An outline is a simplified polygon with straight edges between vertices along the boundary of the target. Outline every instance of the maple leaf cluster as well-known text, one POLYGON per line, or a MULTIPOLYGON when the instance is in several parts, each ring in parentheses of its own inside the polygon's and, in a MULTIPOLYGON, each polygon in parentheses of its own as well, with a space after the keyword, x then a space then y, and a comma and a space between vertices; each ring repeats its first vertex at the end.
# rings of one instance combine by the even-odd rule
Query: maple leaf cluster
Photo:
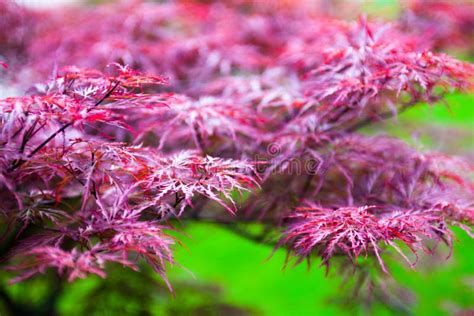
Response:
POLYGON ((98 71, 68 67, 45 85, 38 85, 26 96, 7 98, 1 101, 1 170, 2 197, 7 201, 2 207, 2 213, 11 226, 17 221, 22 224, 18 233, 27 235, 7 256, 13 259, 24 256, 26 261, 11 266, 13 270, 25 270, 15 281, 22 280, 50 267, 56 267, 60 273, 67 273, 69 281, 92 273, 105 277, 104 264, 109 261, 136 268, 129 255, 133 253, 143 258, 164 277, 165 262, 173 262, 170 249, 173 239, 164 233, 163 222, 171 216, 180 216, 193 202, 193 198, 198 195, 218 202, 231 212, 235 212, 235 205, 229 191, 233 190, 244 191, 256 183, 251 174, 253 166, 251 162, 205 156, 195 151, 177 151, 172 154, 164 154, 151 146, 133 145, 126 141, 141 131, 129 124, 135 122, 137 128, 143 123, 138 118, 154 115, 159 108, 170 106, 164 101, 169 96, 140 92, 148 85, 162 85, 164 78, 146 75, 123 66, 111 65, 115 74, 106 74, 98 71))

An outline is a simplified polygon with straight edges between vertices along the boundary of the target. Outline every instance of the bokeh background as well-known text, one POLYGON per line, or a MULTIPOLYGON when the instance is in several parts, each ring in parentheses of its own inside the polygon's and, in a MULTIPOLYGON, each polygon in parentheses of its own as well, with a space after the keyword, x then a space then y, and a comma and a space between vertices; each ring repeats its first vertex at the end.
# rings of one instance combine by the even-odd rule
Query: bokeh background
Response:
MULTIPOLYGON (((240 237, 228 228, 211 224, 176 222, 177 236, 184 246, 175 248, 176 259, 180 266, 170 267, 169 278, 175 293, 170 293, 158 276, 144 266, 141 274, 117 266, 112 268, 106 281, 94 276, 65 285, 61 288, 56 308, 61 315, 326 315, 364 315, 371 312, 377 315, 390 315, 399 313, 378 304, 370 311, 355 302, 341 301, 341 295, 346 289, 343 278, 333 271, 326 277, 326 271, 314 261, 310 270, 305 264, 284 269, 285 255, 284 249, 273 252, 272 247, 256 243, 240 237)), ((434 261, 422 257, 416 271, 411 270, 401 262, 387 262, 394 277, 401 285, 414 292, 412 313, 416 315, 452 315, 470 308, 474 312, 474 241, 465 232, 455 229, 456 239, 452 258, 445 260, 450 250, 440 245, 438 259, 434 261)), ((454 93, 448 97, 447 103, 430 106, 421 106, 401 114, 397 119, 365 129, 364 133, 385 133, 399 137, 421 149, 431 149, 474 158, 474 95, 454 93)), ((8 287, 7 290, 15 300, 29 304, 40 301, 51 293, 54 275, 46 274, 42 277, 8 287)), ((397 2, 390 0, 373 1, 356 1, 362 11, 369 15, 389 19, 398 13, 397 2)), ((17 0, 21 4, 37 7, 51 7, 75 3, 81 0, 17 0)), ((6 282, 7 276, 1 271, 2 282, 6 282)), ((468 61, 469 57, 457 55, 468 61)))

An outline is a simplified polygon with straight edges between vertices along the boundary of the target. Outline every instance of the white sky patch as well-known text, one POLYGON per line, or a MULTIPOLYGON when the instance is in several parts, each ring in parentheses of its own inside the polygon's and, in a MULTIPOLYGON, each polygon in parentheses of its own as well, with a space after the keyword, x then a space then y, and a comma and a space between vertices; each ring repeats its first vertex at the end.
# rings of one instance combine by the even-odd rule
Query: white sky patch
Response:
POLYGON ((77 5, 78 3, 85 2, 82 0, 14 0, 19 4, 30 8, 41 9, 47 9, 56 8, 62 6, 77 5))

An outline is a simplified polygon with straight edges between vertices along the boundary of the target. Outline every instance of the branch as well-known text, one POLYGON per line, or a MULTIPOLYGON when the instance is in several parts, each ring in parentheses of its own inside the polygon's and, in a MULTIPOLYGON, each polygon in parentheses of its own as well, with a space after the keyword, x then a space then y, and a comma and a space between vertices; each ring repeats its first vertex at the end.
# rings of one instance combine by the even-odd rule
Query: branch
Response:
POLYGON ((371 117, 368 117, 363 120, 356 123, 350 127, 345 130, 345 132, 350 133, 354 132, 360 129, 373 123, 376 123, 394 117, 394 116, 402 113, 411 108, 419 102, 419 100, 414 100, 401 106, 395 114, 393 111, 387 111, 382 113, 378 115, 375 119, 371 117))
MULTIPOLYGON (((28 153, 27 158, 30 158, 43 148, 52 140, 59 134, 63 132, 75 122, 69 122, 65 124, 51 135, 39 145, 29 154, 28 153)), ((86 111, 89 112, 96 107, 103 103, 113 92, 119 85, 121 81, 117 81, 111 89, 99 100, 91 107, 86 111)), ((27 161, 23 159, 18 159, 9 169, 8 167, 8 172, 13 171, 18 168, 27 161)), ((22 143, 22 148, 27 144, 25 142, 24 146, 22 143)))

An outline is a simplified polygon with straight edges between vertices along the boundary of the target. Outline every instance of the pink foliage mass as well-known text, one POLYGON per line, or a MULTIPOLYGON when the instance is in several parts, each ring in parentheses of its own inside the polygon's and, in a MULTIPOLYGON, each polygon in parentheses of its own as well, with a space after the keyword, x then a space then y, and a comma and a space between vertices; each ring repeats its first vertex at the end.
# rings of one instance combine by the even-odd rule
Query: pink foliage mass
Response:
POLYGON ((435 1, 425 0, 410 0, 405 2, 405 10, 401 17, 402 26, 407 30, 424 36, 426 43, 437 49, 441 49, 445 48, 461 50, 472 54, 474 42, 474 38, 472 29, 474 28, 474 3, 469 0, 439 0, 435 1))
MULTIPOLYGON (((105 277, 107 261, 137 269, 141 257, 164 278, 166 265, 173 262, 172 249, 176 240, 166 234, 174 220, 205 220, 220 223, 259 222, 282 234, 279 244, 301 259, 317 255, 326 266, 337 256, 356 265, 359 255, 377 259, 382 270, 387 272, 383 257, 390 246, 414 266, 402 243, 416 256, 420 249, 430 253, 433 240, 452 244, 451 224, 469 231, 474 223, 472 165, 460 157, 418 151, 399 140, 384 136, 367 136, 358 130, 425 102, 436 103, 453 90, 473 91, 474 66, 430 49, 439 49, 440 40, 407 34, 404 22, 341 21, 322 13, 321 8, 306 9, 290 2, 280 1, 273 6, 255 1, 235 1, 227 3, 182 1, 162 3, 136 1, 104 4, 95 7, 36 12, 1 1, 0 35, 2 63, 5 83, 19 87, 38 81, 25 94, 0 100, 0 180, 1 214, 5 227, 2 243, 15 234, 16 241, 6 255, 11 269, 21 273, 12 281, 20 281, 53 267, 70 280, 93 274, 105 277)), ((417 20, 418 4, 412 8, 409 23, 426 23, 417 20)))

